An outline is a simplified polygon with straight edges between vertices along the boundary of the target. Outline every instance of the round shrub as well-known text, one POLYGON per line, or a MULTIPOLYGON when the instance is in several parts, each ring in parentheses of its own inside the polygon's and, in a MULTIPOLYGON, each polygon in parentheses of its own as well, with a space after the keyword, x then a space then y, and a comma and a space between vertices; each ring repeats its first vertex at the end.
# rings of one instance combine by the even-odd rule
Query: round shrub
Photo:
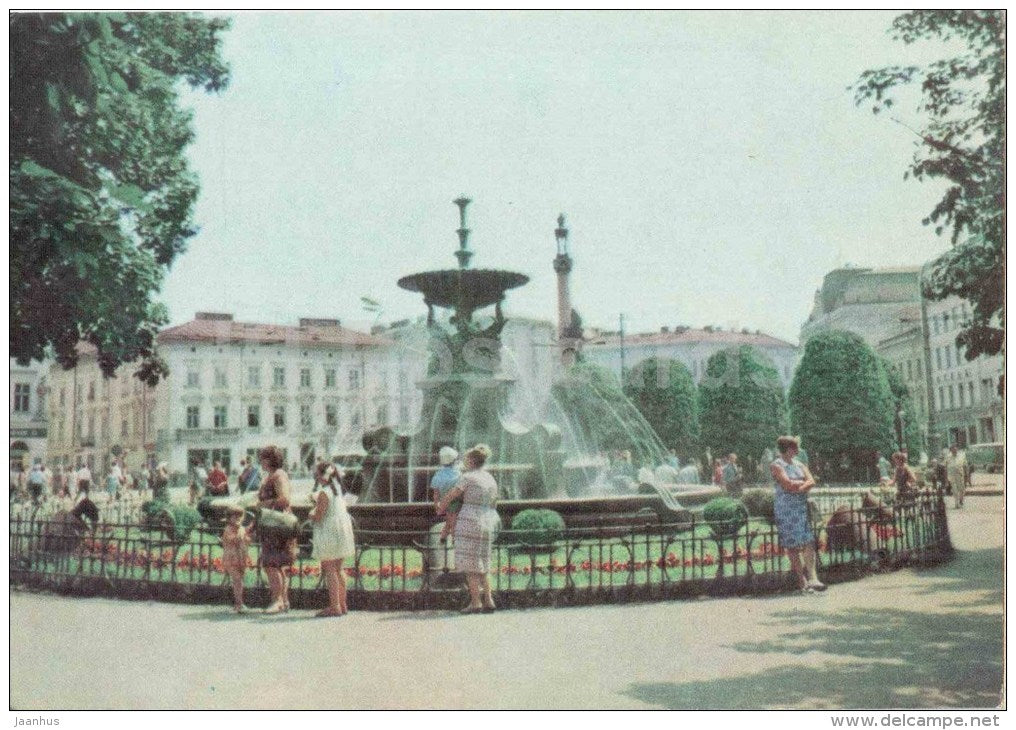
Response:
POLYGON ((554 510, 544 509, 530 509, 521 511, 512 519, 511 528, 519 542, 528 547, 549 547, 564 536, 565 523, 561 515, 554 510))
POLYGON ((774 494, 772 488, 750 488, 744 490, 741 496, 741 500, 748 512, 749 516, 762 518, 771 525, 775 523, 774 510, 774 494))
POLYGON ((141 508, 142 522, 143 526, 150 529, 156 529, 159 525, 158 517, 169 505, 168 500, 154 499, 142 503, 141 508))
POLYGON ((739 500, 726 497, 720 497, 712 500, 706 504, 703 510, 703 517, 709 525, 715 537, 719 539, 733 537, 743 527, 748 523, 748 513, 744 504, 739 500))

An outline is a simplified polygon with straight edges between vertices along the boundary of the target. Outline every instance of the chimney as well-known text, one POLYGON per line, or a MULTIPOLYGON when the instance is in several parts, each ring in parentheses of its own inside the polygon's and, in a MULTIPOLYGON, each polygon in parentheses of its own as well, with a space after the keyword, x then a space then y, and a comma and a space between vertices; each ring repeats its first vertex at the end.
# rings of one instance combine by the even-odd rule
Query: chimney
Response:
POLYGON ((197 312, 195 315, 195 320, 216 321, 233 321, 233 314, 229 313, 201 312, 197 312))

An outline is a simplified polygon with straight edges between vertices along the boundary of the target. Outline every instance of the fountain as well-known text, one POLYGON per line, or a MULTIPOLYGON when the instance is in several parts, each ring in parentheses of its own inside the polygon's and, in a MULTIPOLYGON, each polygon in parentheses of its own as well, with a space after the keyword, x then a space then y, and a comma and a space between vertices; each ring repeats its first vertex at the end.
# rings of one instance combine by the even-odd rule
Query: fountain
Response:
POLYGON ((513 404, 528 401, 510 367, 511 353, 505 353, 500 335, 507 321, 502 310, 507 292, 528 283, 527 275, 510 271, 472 268, 466 214, 470 200, 463 197, 454 201, 459 209, 457 268, 417 273, 399 279, 400 288, 422 294, 427 310, 430 360, 426 377, 416 385, 424 391, 421 418, 415 433, 399 434, 387 426, 365 434, 363 444, 367 453, 360 466, 349 475, 348 485, 361 499, 352 509, 360 529, 426 529, 436 521, 428 496, 429 480, 438 467, 437 451, 448 444, 461 452, 477 443, 488 443, 495 454, 487 468, 498 481, 502 497, 498 508, 505 526, 519 510, 537 507, 558 510, 570 526, 653 521, 672 522, 687 514, 682 505, 701 503, 719 492, 715 487, 671 489, 643 484, 641 490, 624 494, 607 488, 596 491, 595 485, 604 483, 604 466, 598 456, 601 445, 589 441, 590 420, 614 429, 636 445, 636 462, 654 467, 662 462, 664 450, 657 436, 631 403, 618 393, 608 402, 598 383, 562 378, 539 417, 521 417, 513 404), (447 327, 435 310, 448 310, 447 327), (478 313, 493 306, 493 315, 478 313))

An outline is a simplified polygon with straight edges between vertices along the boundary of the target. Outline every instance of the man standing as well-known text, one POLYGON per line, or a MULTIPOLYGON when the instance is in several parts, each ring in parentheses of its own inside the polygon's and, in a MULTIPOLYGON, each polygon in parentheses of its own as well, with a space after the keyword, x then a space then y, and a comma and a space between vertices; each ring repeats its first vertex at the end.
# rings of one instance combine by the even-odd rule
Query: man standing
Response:
POLYGON ((34 504, 39 505, 45 486, 46 478, 41 463, 37 460, 33 465, 28 478, 28 485, 30 495, 34 504))
POLYGON ((208 486, 208 474, 201 459, 195 459, 193 466, 193 472, 189 490, 189 504, 193 506, 197 501, 201 492, 208 486))
POLYGON ((76 475, 77 491, 77 495, 83 494, 87 496, 89 492, 92 480, 91 472, 86 461, 81 461, 76 475))
POLYGON ((945 464, 948 480, 951 486, 955 504, 955 508, 960 509, 963 504, 966 485, 965 473, 967 465, 965 453, 958 450, 958 448, 955 444, 949 447, 949 451, 945 458, 945 464))
POLYGON ((891 469, 889 461, 886 458, 881 452, 877 452, 877 466, 879 473, 880 483, 885 484, 889 484, 891 481, 890 469, 891 469))
POLYGON ((723 484, 729 492, 736 495, 740 493, 743 480, 743 476, 741 471, 737 464, 737 454, 732 452, 728 455, 727 462, 722 471, 722 476, 723 484))

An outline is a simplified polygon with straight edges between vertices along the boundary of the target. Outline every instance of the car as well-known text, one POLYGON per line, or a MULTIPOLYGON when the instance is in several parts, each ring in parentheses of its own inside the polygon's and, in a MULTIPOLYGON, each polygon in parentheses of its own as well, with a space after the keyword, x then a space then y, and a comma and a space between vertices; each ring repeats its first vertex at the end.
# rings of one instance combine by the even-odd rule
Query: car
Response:
POLYGON ((982 443, 969 446, 966 450, 967 462, 972 472, 1001 473, 1004 468, 1004 443, 982 443))

